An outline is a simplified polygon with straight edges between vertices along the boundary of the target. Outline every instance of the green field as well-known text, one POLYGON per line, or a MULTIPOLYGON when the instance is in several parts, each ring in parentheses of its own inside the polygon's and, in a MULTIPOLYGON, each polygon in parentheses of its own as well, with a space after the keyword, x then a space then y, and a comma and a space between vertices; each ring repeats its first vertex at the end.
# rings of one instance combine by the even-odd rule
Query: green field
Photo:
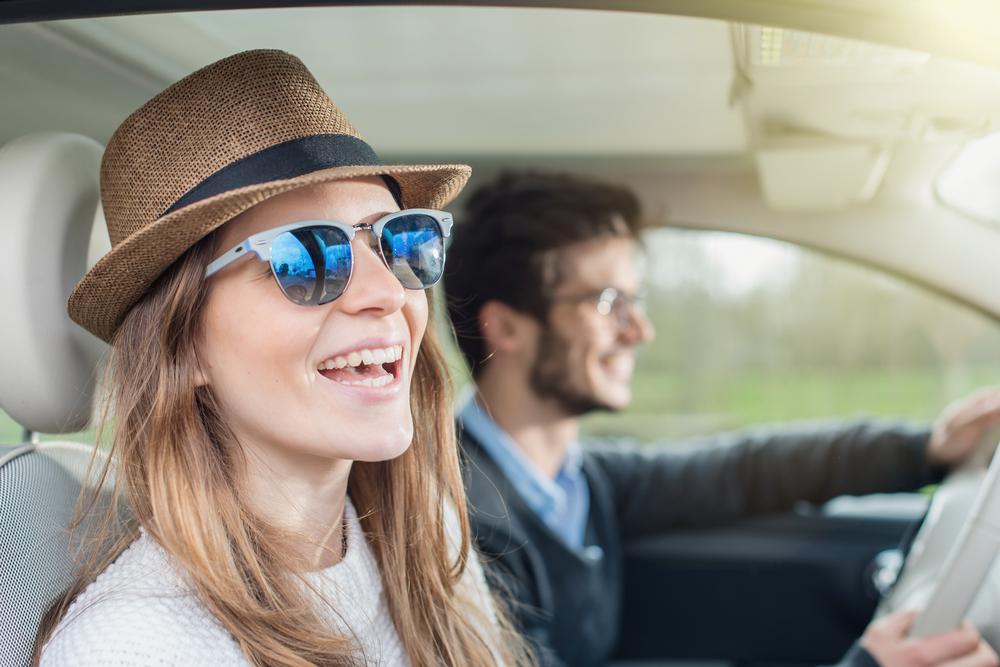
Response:
POLYGON ((702 378, 695 382, 667 374, 654 375, 639 373, 635 379, 633 404, 622 415, 600 414, 587 418, 584 423, 585 432, 596 435, 625 435, 650 440, 736 429, 757 424, 837 417, 869 416, 904 419, 922 423, 931 421, 948 402, 980 386, 996 384, 1000 381, 1000 367, 981 366, 963 373, 958 377, 946 376, 940 368, 846 369, 815 369, 767 374, 746 372, 728 377, 702 378))

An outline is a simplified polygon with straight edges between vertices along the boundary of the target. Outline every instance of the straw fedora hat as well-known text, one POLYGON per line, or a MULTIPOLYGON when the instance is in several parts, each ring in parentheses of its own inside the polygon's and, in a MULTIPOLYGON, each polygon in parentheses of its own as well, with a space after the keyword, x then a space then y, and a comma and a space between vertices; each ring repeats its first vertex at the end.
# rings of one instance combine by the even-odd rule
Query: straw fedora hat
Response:
POLYGON ((385 165, 320 87, 303 63, 292 55, 274 49, 243 52, 206 66, 171 86, 129 116, 110 139, 101 164, 101 197, 112 248, 81 280, 70 295, 68 309, 73 320, 102 339, 109 342, 129 309, 170 264, 200 239, 240 213, 270 197, 300 187, 362 176, 385 176, 405 207, 440 208, 456 196, 466 183, 472 170, 466 165, 385 165))

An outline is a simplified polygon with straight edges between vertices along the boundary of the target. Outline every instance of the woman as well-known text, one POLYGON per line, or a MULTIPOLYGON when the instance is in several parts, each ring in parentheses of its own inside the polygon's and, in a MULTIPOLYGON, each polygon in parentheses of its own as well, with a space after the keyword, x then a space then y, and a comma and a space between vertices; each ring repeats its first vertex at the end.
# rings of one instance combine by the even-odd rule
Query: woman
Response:
MULTIPOLYGON (((521 643, 494 610, 469 538, 441 354, 428 321, 427 288, 441 276, 451 217, 437 210, 462 189, 470 171, 464 166, 384 166, 297 59, 280 51, 252 51, 218 61, 173 85, 130 116, 111 138, 102 163, 102 201, 114 248, 82 280, 69 299, 72 319, 112 344, 107 385, 116 494, 128 505, 133 524, 87 563, 78 581, 52 609, 39 632, 37 660, 41 665, 166 664, 340 665, 345 664, 479 665, 528 662, 521 643)), ((115 531, 117 510, 111 506, 95 543, 107 543, 115 531)))

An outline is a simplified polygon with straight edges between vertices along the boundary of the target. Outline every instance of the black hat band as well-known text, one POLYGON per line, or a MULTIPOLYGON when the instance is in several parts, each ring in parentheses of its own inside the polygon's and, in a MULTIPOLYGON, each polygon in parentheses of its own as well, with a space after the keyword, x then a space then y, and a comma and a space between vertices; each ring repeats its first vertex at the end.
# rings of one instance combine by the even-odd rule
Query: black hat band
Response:
POLYGON ((365 142, 357 137, 341 134, 321 134, 290 140, 267 148, 240 159, 218 170, 203 180, 183 195, 160 216, 166 215, 186 206, 219 194, 244 187, 273 181, 289 179, 328 168, 351 166, 379 166, 383 164, 373 149, 365 142))

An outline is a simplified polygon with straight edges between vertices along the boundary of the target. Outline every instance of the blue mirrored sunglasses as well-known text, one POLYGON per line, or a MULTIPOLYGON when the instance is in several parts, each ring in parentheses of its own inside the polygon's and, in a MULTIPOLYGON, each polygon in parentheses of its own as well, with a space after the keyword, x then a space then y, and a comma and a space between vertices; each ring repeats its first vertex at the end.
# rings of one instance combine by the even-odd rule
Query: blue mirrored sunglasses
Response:
POLYGON ((359 230, 369 230, 378 241, 378 251, 383 262, 404 287, 410 289, 425 289, 440 281, 445 261, 445 238, 449 236, 453 221, 450 213, 429 209, 409 209, 384 216, 374 223, 354 226, 334 221, 316 220, 295 222, 252 235, 208 265, 206 279, 244 256, 254 254, 261 261, 269 262, 273 275, 284 295, 298 305, 321 305, 334 300, 346 290, 353 271, 352 241, 359 230))

